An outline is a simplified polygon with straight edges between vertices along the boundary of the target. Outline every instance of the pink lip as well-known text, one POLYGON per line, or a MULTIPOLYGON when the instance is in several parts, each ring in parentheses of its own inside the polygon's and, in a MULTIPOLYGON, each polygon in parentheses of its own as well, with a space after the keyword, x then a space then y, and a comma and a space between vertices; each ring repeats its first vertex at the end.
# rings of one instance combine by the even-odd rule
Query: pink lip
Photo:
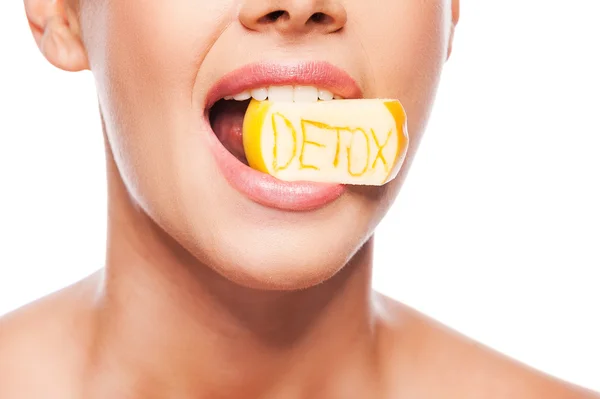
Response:
POLYGON ((306 62, 302 63, 289 63, 285 64, 273 63, 261 63, 248 65, 226 75, 217 82, 208 93, 206 101, 206 108, 208 109, 213 106, 215 102, 226 96, 240 93, 246 90, 273 85, 309 85, 328 90, 344 98, 362 98, 362 92, 355 80, 344 71, 326 62, 306 62))
POLYGON ((339 198, 345 192, 345 186, 337 184, 330 184, 307 182, 286 182, 264 173, 252 169, 241 162, 225 149, 212 131, 208 117, 208 109, 217 101, 225 96, 241 92, 248 89, 273 85, 287 85, 302 84, 315 86, 329 90, 345 98, 359 98, 363 96, 357 84, 347 73, 327 63, 321 62, 309 62, 298 64, 252 64, 225 75, 210 91, 206 101, 207 105, 204 120, 207 127, 213 134, 208 135, 209 147, 225 178, 233 188, 250 199, 262 205, 288 211, 308 211, 323 207, 339 198))

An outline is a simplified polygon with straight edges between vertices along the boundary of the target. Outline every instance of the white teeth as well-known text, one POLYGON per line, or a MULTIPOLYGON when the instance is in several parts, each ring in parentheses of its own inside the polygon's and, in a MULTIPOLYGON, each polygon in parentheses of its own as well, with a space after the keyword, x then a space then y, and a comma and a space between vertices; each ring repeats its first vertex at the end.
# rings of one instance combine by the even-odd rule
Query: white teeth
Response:
POLYGON ((314 102, 318 101, 318 88, 311 86, 296 86, 294 89, 294 99, 293 97, 294 102, 314 102))
POLYGON ((266 88, 256 88, 258 89, 253 89, 251 92, 252 97, 256 100, 259 101, 265 101, 268 97, 268 89, 266 88))
POLYGON ((244 91, 242 92, 237 94, 233 96, 234 100, 239 101, 243 101, 248 100, 251 96, 250 92, 248 91, 244 91))
POLYGON ((228 100, 245 101, 252 98, 258 101, 264 101, 266 100, 282 102, 305 102, 330 101, 336 99, 342 99, 342 97, 335 95, 330 91, 325 89, 320 89, 314 86, 296 86, 289 85, 285 86, 279 86, 261 87, 250 90, 246 90, 238 94, 225 96, 223 100, 228 100))
POLYGON ((327 101, 333 100, 334 96, 333 93, 327 90, 322 89, 318 91, 318 97, 320 100, 327 101))
POLYGON ((270 101, 293 102, 294 98, 294 86, 270 86, 268 89, 268 97, 270 101))

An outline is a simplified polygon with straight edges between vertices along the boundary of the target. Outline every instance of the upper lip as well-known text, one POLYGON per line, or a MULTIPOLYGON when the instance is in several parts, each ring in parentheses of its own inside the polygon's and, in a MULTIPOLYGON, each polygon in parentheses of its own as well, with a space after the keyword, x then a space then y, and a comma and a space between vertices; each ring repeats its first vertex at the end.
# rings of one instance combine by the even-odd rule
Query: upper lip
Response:
POLYGON ((224 75, 209 91, 206 100, 206 109, 210 109, 215 103, 226 96, 234 95, 247 90, 274 85, 311 85, 330 91, 337 95, 347 99, 362 97, 362 91, 354 79, 346 72, 330 63, 312 61, 314 62, 288 63, 260 63, 250 64, 224 75))

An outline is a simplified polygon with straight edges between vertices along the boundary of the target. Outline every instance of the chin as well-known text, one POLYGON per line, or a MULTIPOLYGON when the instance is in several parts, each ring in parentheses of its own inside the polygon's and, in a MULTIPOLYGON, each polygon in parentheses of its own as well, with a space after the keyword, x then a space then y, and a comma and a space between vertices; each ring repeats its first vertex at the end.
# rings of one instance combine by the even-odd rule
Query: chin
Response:
POLYGON ((268 261, 248 262, 241 264, 246 259, 233 263, 226 263, 214 265, 215 269, 222 277, 235 284, 248 288, 266 291, 296 291, 310 288, 318 285, 328 280, 337 274, 344 266, 327 256, 313 256, 311 260, 298 258, 291 262, 288 258, 278 259, 269 254, 268 261))
POLYGON ((278 221, 268 226, 246 225, 238 222, 221 223, 220 226, 233 226, 229 228, 222 227, 213 232, 211 242, 197 241, 186 245, 199 261, 226 279, 238 285, 254 289, 288 291, 306 289, 320 284, 332 278, 344 267, 366 240, 369 235, 366 224, 359 223, 351 224, 341 215, 330 215, 328 220, 312 215, 297 216, 297 221, 278 221))

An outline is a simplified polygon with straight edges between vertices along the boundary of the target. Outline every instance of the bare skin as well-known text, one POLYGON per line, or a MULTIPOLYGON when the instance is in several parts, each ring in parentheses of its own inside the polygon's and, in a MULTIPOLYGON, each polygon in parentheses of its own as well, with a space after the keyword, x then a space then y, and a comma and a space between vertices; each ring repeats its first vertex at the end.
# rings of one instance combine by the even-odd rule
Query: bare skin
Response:
MULTIPOLYGON (((286 306, 276 306, 277 318, 258 313, 241 317, 234 315, 241 310, 237 305, 230 314, 211 311, 209 330, 200 324, 202 309, 178 310, 169 307, 169 300, 180 301, 184 298, 169 298, 166 291, 150 290, 148 284, 135 290, 121 306, 123 314, 135 306, 136 316, 118 316, 117 305, 98 296, 104 275, 100 272, 79 283, 5 317, 0 323, 0 397, 10 399, 149 398, 380 398, 384 399, 421 398, 547 398, 552 399, 599 398, 594 393, 547 376, 499 354, 450 330, 412 309, 376 294, 370 302, 363 298, 363 311, 351 308, 340 300, 331 301, 316 313, 314 300, 289 298, 296 308, 307 306, 290 318, 286 306), (355 330, 328 325, 331 319, 343 319, 344 312, 361 321, 368 306, 369 329, 357 322, 355 330), (147 300, 154 303, 165 300, 158 308, 149 304, 139 305, 147 300), (123 324, 108 326, 110 318, 123 324), (268 325, 263 322, 263 317, 275 321, 268 325)), ((359 269, 328 283, 348 290, 362 277, 359 269)))
POLYGON ((133 0, 25 0, 25 8, 36 41, 49 63, 68 71, 90 70, 96 80, 106 147, 109 212, 105 268, 89 278, 0 319, 0 399, 209 398, 330 398, 594 398, 598 395, 530 369, 464 337, 413 310, 371 291, 373 232, 400 190, 428 118, 443 64, 451 52, 453 33, 458 20, 458 0, 381 0, 376 7, 362 0, 173 0, 169 2, 133 0), (228 185, 202 139, 212 132, 196 122, 205 111, 207 94, 218 79, 237 67, 266 59, 290 61, 321 59, 345 69, 355 80, 365 98, 400 98, 407 111, 412 146, 399 177, 384 187, 349 188, 338 200, 319 209, 297 213, 260 205, 228 185))

